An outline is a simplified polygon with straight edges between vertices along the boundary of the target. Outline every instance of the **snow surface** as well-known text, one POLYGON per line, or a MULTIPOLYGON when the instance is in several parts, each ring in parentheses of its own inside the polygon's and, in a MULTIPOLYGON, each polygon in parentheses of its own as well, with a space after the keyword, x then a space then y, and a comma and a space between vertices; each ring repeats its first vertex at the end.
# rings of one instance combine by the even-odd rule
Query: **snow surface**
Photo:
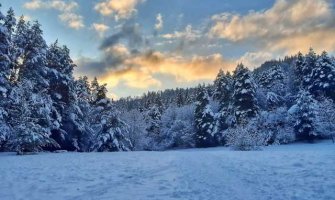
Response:
POLYGON ((42 153, 38 155, 17 156, 12 153, 0 153, 0 198, 6 200, 27 199, 56 200, 60 199, 81 200, 99 199, 103 200, 118 199, 146 200, 155 199, 188 199, 192 200, 217 199, 239 199, 243 200, 268 199, 295 199, 299 200, 310 199, 326 200, 335 199, 335 145, 328 141, 323 143, 311 144, 300 144, 266 147, 263 151, 243 152, 231 151, 226 148, 196 149, 168 151, 164 152, 131 152, 109 153, 42 153))

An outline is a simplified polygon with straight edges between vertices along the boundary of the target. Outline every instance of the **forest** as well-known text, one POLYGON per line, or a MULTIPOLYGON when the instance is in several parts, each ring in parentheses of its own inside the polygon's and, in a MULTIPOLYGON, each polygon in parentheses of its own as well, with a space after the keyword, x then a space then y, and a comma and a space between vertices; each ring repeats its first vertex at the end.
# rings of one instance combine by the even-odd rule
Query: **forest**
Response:
POLYGON ((220 146, 227 146, 234 150, 256 150, 268 145, 276 145, 300 142, 310 143, 322 139, 335 139, 335 59, 325 51, 318 55, 311 47, 306 55, 299 53, 277 60, 271 60, 252 71, 240 62, 232 73, 220 70, 212 84, 203 84, 193 88, 180 88, 146 93, 139 97, 131 97, 114 100, 107 97, 106 85, 101 83, 95 77, 91 82, 87 76, 75 78, 73 71, 76 65, 70 56, 70 49, 57 41, 48 45, 44 39, 42 28, 38 21, 26 21, 21 16, 17 21, 13 9, 9 9, 6 14, 0 11, 0 151, 13 151, 18 153, 62 150, 84 152, 125 151, 158 151, 182 148, 202 148, 220 146))

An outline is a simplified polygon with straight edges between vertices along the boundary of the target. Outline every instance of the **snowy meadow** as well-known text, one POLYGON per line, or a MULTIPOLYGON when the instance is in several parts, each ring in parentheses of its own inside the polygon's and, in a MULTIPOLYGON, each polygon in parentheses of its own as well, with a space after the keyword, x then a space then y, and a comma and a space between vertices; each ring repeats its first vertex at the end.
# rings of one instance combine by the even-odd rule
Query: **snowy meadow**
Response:
POLYGON ((266 147, 261 151, 232 151, 226 148, 221 148, 179 150, 160 152, 143 152, 95 153, 41 153, 37 155, 17 156, 12 153, 0 153, 0 195, 2 199, 48 199, 52 200, 65 199, 73 200, 78 199, 86 200, 97 199, 118 199, 123 200, 130 199, 139 200, 148 199, 213 200, 227 199, 246 200, 290 199, 305 200, 327 200, 334 199, 335 195, 334 189, 335 185, 335 147, 330 140, 314 144, 298 144, 266 147))

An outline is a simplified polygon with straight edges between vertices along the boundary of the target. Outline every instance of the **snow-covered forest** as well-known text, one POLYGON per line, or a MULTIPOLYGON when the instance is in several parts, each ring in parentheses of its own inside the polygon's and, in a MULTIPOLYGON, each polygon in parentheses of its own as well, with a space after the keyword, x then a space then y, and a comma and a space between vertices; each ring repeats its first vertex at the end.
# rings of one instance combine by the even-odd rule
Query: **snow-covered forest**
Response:
POLYGON ((61 150, 86 152, 156 150, 163 150, 181 148, 227 146, 237 150, 249 150, 258 149, 271 144, 285 144, 300 141, 308 143, 317 140, 335 138, 335 58, 325 52, 319 55, 311 48, 306 56, 300 53, 280 60, 269 61, 251 72, 247 66, 239 63, 233 72, 220 71, 212 84, 199 86, 194 88, 165 90, 160 92, 149 92, 140 97, 122 98, 116 101, 108 99, 106 85, 99 83, 97 79, 91 81, 86 77, 74 78, 73 70, 76 66, 69 54, 69 48, 58 43, 46 44, 41 26, 37 21, 29 22, 22 17, 16 20, 15 12, 11 9, 6 13, 0 11, 0 151, 15 151, 19 153, 61 150))

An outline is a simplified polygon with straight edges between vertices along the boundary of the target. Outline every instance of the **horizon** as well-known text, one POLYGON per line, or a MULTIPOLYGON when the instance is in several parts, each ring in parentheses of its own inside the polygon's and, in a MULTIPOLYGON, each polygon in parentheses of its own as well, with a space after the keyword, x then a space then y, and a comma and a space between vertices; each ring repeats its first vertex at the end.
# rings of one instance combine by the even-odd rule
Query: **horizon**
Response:
POLYGON ((162 0, 128 0, 120 2, 113 0, 102 0, 85 3, 73 0, 50 0, 46 1, 34 0, 24 1, 3 1, 3 11, 13 6, 16 16, 24 15, 27 20, 37 20, 41 23, 47 43, 51 43, 58 39, 61 44, 67 46, 71 51, 72 58, 78 66, 75 70, 75 77, 86 75, 91 79, 96 76, 103 83, 108 84, 109 96, 115 99, 126 97, 135 97, 140 96, 149 91, 161 91, 168 89, 193 87, 199 84, 207 84, 212 83, 219 70, 232 71, 239 62, 252 69, 258 67, 266 61, 294 55, 300 51, 306 53, 311 46, 319 53, 324 50, 333 56, 335 51, 334 0, 326 0, 317 1, 309 0, 263 0, 245 3, 241 0, 233 2, 214 0, 204 2, 199 0, 191 4, 189 0, 181 1, 173 0, 168 3, 162 0))

